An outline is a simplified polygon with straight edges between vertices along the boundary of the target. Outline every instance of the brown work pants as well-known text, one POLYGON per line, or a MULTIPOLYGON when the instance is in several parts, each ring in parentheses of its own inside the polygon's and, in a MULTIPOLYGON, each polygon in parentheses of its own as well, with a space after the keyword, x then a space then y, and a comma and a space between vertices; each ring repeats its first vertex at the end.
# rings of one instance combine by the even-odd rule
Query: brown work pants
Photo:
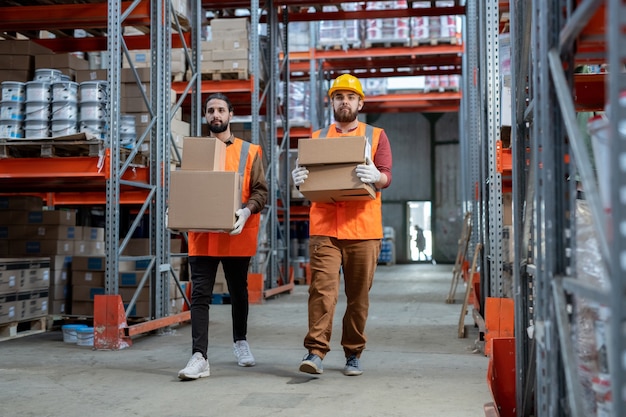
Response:
POLYGON ((330 350, 330 342, 334 315, 339 293, 341 268, 343 269, 345 293, 347 300, 347 304, 343 319, 341 343, 346 357, 353 355, 359 357, 366 344, 365 327, 368 315, 369 301, 369 291, 372 285, 381 246, 381 240, 342 240, 325 236, 310 236, 310 266, 312 277, 309 289, 308 312, 308 321, 309 329, 304 341, 304 346, 310 353, 318 355, 323 359, 330 350))

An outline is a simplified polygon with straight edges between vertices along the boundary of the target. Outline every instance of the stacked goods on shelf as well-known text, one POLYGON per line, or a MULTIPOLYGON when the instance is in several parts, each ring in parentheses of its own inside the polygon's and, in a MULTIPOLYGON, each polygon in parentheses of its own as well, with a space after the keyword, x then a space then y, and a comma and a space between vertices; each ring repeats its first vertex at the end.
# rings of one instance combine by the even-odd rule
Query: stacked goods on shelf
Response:
POLYGON ((308 51, 310 47, 310 26, 309 22, 290 22, 288 26, 289 30, 288 43, 288 47, 289 51, 294 52, 301 52, 308 51))
POLYGON ((356 136, 354 137, 347 137, 311 139, 299 139, 298 144, 298 157, 299 165, 307 168, 309 173, 306 181, 300 185, 299 190, 309 201, 320 202, 327 202, 369 200, 374 199, 376 195, 374 187, 370 184, 363 183, 356 175, 355 167, 359 164, 363 164, 367 154, 372 151, 365 136, 356 136))
MULTIPOLYGON (((460 42, 460 34, 458 26, 459 17, 452 15, 444 15, 440 16, 417 16, 411 18, 411 34, 410 36, 412 45, 429 44, 435 45, 441 43, 445 43, 456 44, 460 42)), ((412 8, 431 8, 431 2, 425 2, 413 2, 412 8)), ((455 5, 455 1, 446 2, 442 1, 438 3, 437 7, 451 7, 455 5)))
MULTIPOLYGON (((342 20, 320 21, 319 26, 319 38, 316 44, 320 47, 325 48, 343 49, 356 48, 361 47, 360 21, 352 19, 353 20, 342 20)), ((356 11, 360 7, 358 3, 344 3, 341 10, 348 11, 356 11)), ((334 6, 323 6, 323 11, 333 11, 337 8, 334 6)))
MULTIPOLYGON (((121 73, 121 95, 120 104, 122 112, 120 116, 120 140, 123 147, 132 148, 136 145, 136 141, 146 132, 151 120, 149 111, 143 94, 150 103, 151 91, 151 68, 135 68, 139 81, 130 68, 122 68, 121 73)), ((170 122, 170 128, 176 148, 180 151, 182 147, 182 137, 190 135, 190 125, 182 120, 182 108, 174 114, 170 122)), ((76 79, 80 84, 82 90, 82 85, 88 85, 95 87, 102 84, 107 78, 107 70, 98 69, 80 71, 76 72, 76 79)), ((149 150, 149 136, 143 143, 140 149, 142 153, 147 154, 149 150)), ((170 90, 170 104, 173 105, 176 101, 176 94, 174 90, 170 90)), ((179 163, 175 152, 172 152, 172 162, 179 163)), ((107 108, 110 104, 108 98, 104 97, 107 108)), ((100 125, 92 125, 91 127, 97 127, 100 125)), ((88 113, 89 108, 85 111, 88 113)))
MULTIPOLYGON (((310 120, 310 83, 301 81, 289 82, 289 101, 288 105, 289 115, 289 119, 291 123, 304 122, 310 120)), ((283 91, 281 86, 280 92, 283 91)))
POLYGON ((384 234, 381 246, 381 250, 379 254, 378 263, 380 264, 391 265, 396 263, 395 236, 395 229, 386 225, 383 229, 384 234))
POLYGON ((366 97, 370 96, 383 95, 387 94, 387 78, 365 78, 363 85, 363 89, 366 97))
POLYGON ((26 40, 5 40, 0 43, 0 82, 8 81, 21 82, 26 82, 33 79, 35 65, 35 56, 40 56, 54 53, 50 50, 41 46, 34 42, 26 40))
POLYGON ((26 257, 24 258, 0 258, 0 328, 4 334, 5 325, 22 322, 44 317, 48 314, 48 305, 50 262, 50 257, 26 257))
POLYGON ((216 80, 227 79, 238 79, 240 80, 249 79, 249 22, 247 18, 239 18, 217 19, 211 19, 210 27, 211 39, 201 43, 201 65, 200 72, 204 79, 216 80))
MULTIPOLYGON (((184 51, 182 48, 172 48, 170 52, 170 72, 173 81, 182 81, 186 70, 186 61, 184 51)), ((152 57, 150 49, 129 51, 130 62, 126 54, 123 55, 122 66, 124 68, 131 68, 131 64, 136 68, 150 68, 152 65, 152 57)), ((124 36, 131 36, 144 35, 144 33, 133 27, 124 27, 124 36)))
POLYGON ((70 310, 69 302, 70 298, 71 266, 72 256, 64 255, 50 257, 50 277, 49 304, 48 308, 49 314, 58 315, 69 314, 70 310))
MULTIPOLYGON (((367 46, 396 44, 405 46, 410 44, 410 37, 409 28, 410 18, 406 17, 402 18, 390 18, 366 19, 366 29, 365 33, 367 46)), ((407 4, 406 0, 397 0, 395 1, 387 1, 367 2, 366 10, 378 10, 401 9, 407 9, 407 4)))
POLYGON ((185 137, 183 141, 183 157, 181 169, 171 172, 171 177, 169 193, 168 224, 169 228, 176 231, 192 231, 196 230, 205 231, 227 232, 231 230, 236 221, 235 211, 241 208, 241 175, 237 172, 225 171, 226 157, 226 146, 220 139, 203 137, 185 137), (191 200, 195 204, 188 204, 191 200))

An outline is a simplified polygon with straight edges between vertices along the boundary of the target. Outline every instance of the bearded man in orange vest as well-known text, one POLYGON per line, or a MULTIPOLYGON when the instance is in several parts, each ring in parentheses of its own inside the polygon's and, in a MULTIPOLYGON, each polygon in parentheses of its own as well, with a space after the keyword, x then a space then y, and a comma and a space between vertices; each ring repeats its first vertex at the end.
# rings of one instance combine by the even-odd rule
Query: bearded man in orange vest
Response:
POLYGON ((179 371, 178 378, 185 380, 197 379, 211 375, 207 358, 209 322, 209 306, 212 296, 218 265, 222 264, 231 301, 233 334, 233 350, 239 366, 255 366, 255 360, 247 341, 248 300, 247 279, 250 260, 257 250, 260 211, 264 208, 268 195, 268 188, 265 177, 262 160, 262 150, 259 146, 235 137, 230 132, 230 122, 234 113, 232 104, 224 94, 216 93, 208 97, 205 106, 205 116, 212 136, 226 143, 226 171, 239 171, 243 178, 241 200, 244 206, 236 211, 236 222, 231 232, 188 232, 188 251, 192 285, 191 306, 192 342, 192 356, 185 368, 179 371))
MULTIPOLYGON (((360 81, 350 74, 343 74, 335 79, 328 93, 333 107, 335 123, 326 128, 313 133, 313 140, 346 136, 366 136, 371 148, 371 156, 366 156, 365 163, 356 166, 356 174, 362 182, 372 184, 377 190, 375 199, 366 201, 344 201, 332 203, 311 202, 310 211, 310 269, 312 274, 308 302, 308 332, 304 340, 304 346, 308 351, 298 369, 304 373, 319 374, 323 372, 322 361, 330 349, 332 322, 338 297, 340 281, 339 271, 343 270, 347 306, 343 317, 342 336, 341 340, 346 360, 343 373, 348 376, 362 375, 360 358, 366 344, 365 327, 368 315, 369 301, 369 291, 372 285, 383 237, 381 189, 388 187, 391 183, 392 155, 389 140, 384 130, 365 124, 356 118, 363 107, 365 98, 360 81)), ((292 172, 293 183, 298 186, 304 183, 309 173, 305 166, 297 166, 292 172)))

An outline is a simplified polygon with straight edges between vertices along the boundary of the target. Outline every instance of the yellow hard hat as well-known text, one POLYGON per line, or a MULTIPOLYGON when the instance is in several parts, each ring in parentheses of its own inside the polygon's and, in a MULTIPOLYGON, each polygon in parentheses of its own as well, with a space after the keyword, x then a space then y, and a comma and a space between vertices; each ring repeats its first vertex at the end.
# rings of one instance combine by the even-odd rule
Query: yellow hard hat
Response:
POLYGON ((364 100, 365 96, 359 79, 354 76, 350 74, 343 74, 334 79, 333 83, 328 92, 328 94, 331 98, 334 92, 338 90, 347 90, 355 93, 359 95, 364 100))

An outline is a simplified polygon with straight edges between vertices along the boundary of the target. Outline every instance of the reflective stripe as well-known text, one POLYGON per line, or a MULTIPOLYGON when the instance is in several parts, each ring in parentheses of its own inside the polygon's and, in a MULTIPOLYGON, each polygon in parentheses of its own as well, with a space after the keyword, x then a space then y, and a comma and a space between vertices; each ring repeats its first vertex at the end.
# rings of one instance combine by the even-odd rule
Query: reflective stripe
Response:
POLYGON ((243 177, 244 176, 247 159, 248 154, 250 145, 250 143, 246 141, 243 141, 239 157, 239 165, 238 170, 239 174, 243 177))
MULTIPOLYGON (((366 124, 366 128, 365 135, 368 142, 371 147, 372 144, 372 140, 374 129, 373 125, 366 124)), ((320 138, 324 138, 328 137, 329 127, 326 127, 322 129, 321 128, 319 136, 320 138)))

